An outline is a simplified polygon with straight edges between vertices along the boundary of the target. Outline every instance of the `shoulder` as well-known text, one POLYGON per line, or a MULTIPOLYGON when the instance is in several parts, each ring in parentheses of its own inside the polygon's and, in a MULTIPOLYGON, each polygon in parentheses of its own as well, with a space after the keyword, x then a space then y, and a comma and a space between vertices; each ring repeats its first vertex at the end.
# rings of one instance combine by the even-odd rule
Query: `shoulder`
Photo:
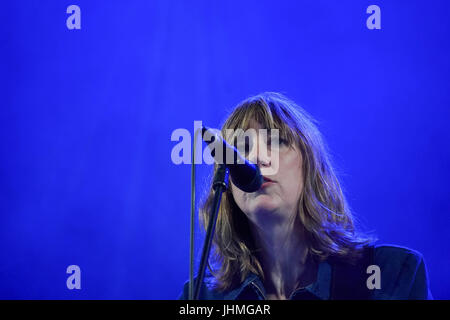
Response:
MULTIPOLYGON (((241 299, 243 294, 248 292, 247 289, 251 283, 259 279, 258 276, 252 273, 248 274, 244 281, 230 289, 222 291, 216 288, 218 283, 216 278, 209 273, 204 279, 200 290, 199 297, 200 300, 230 300, 241 299)), ((184 284, 182 293, 178 296, 180 300, 187 300, 189 296, 189 281, 186 281, 184 284)), ((197 278, 195 278, 194 283, 196 282, 197 278)))
POLYGON ((389 244, 374 245, 373 264, 379 267, 381 275, 381 284, 382 290, 378 291, 379 298, 402 299, 426 299, 431 297, 428 287, 428 278, 423 255, 419 252, 410 248, 389 244))
MULTIPOLYGON (((216 279, 211 275, 205 275, 202 287, 201 287, 199 296, 200 300, 222 300, 224 295, 215 289, 216 279)), ((188 300, 189 296, 189 285, 190 281, 188 280, 184 283, 182 291, 178 298, 180 300, 188 300)), ((196 283, 197 277, 194 278, 194 284, 196 283)), ((192 290, 194 290, 194 285, 192 290)))
POLYGON ((374 246, 374 261, 383 265, 401 265, 405 264, 411 265, 415 265, 423 261, 423 257, 421 253, 417 251, 410 248, 400 246, 391 244, 379 244, 374 246))

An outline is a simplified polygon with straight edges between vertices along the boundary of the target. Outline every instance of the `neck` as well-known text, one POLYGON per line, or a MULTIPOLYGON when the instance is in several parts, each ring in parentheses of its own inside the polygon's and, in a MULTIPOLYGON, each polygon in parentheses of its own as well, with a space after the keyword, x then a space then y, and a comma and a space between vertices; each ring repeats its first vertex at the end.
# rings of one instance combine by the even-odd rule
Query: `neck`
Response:
POLYGON ((252 224, 252 232, 258 247, 260 259, 264 273, 264 283, 268 296, 277 299, 287 299, 293 291, 300 287, 303 287, 314 281, 314 267, 310 259, 308 259, 308 249, 304 239, 304 232, 299 221, 293 214, 291 219, 283 220, 278 220, 277 223, 270 223, 263 225, 252 224))

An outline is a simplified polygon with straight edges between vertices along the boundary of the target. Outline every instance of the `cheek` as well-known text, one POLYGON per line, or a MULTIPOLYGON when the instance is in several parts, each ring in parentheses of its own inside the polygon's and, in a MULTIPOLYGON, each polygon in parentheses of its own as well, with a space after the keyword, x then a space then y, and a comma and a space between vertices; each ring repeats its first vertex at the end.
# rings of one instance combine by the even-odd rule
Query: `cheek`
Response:
POLYGON ((301 192, 303 188, 303 173, 302 158, 300 154, 291 154, 293 155, 282 158, 281 162, 281 167, 283 171, 283 180, 286 181, 286 187, 290 190, 285 190, 291 193, 295 193, 296 194, 301 192))
POLYGON ((243 211, 245 211, 245 193, 230 183, 231 192, 234 199, 239 208, 243 211))

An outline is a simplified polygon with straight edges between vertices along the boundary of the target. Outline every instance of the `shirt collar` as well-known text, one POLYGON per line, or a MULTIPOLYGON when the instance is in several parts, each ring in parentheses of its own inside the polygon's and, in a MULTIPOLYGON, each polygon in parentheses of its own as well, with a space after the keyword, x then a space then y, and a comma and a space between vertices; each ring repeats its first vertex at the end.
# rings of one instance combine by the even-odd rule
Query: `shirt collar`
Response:
MULTIPOLYGON (((329 263, 325 261, 319 263, 316 281, 304 288, 296 290, 290 297, 294 297, 302 292, 307 291, 319 299, 324 300, 329 300, 330 296, 331 280, 332 271, 331 267, 329 263)), ((260 277, 253 273, 250 273, 241 285, 225 294, 224 299, 227 300, 236 300, 239 296, 248 286, 255 285, 260 290, 262 295, 265 296, 266 292, 260 277)))
POLYGON ((311 284, 303 289, 308 291, 317 297, 322 300, 329 300, 330 296, 331 280, 332 271, 331 267, 329 263, 324 261, 319 264, 318 269, 317 278, 315 282, 311 284))

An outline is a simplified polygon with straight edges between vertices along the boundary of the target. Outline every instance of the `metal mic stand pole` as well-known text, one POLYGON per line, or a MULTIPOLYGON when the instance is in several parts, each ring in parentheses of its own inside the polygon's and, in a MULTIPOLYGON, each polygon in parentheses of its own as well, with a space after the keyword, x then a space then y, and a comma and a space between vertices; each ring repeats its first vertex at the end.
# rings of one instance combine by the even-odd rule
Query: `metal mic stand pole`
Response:
POLYGON ((203 282, 205 270, 207 264, 214 232, 222 195, 222 194, 228 187, 228 171, 227 167, 223 164, 219 164, 213 181, 214 199, 213 205, 211 209, 211 212, 204 243, 202 253, 201 259, 196 281, 195 280, 194 300, 198 300, 201 286, 203 282))

